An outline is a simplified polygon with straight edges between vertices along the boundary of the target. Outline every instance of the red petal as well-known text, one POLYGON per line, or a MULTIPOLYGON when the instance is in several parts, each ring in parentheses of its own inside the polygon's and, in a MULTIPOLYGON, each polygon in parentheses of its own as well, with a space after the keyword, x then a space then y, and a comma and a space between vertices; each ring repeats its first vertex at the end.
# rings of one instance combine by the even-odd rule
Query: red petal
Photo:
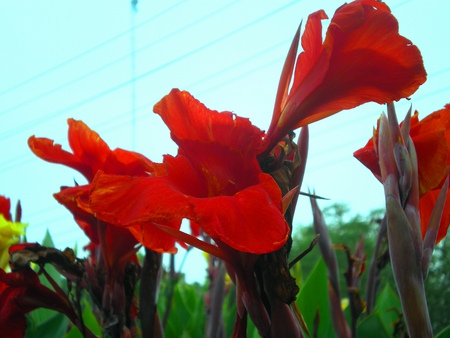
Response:
POLYGON ((420 53, 417 47, 412 45, 410 41, 398 34, 398 22, 389 12, 377 10, 370 6, 354 2, 340 8, 336 13, 328 30, 324 46, 330 56, 330 62, 329 69, 321 85, 305 100, 303 108, 307 116, 300 124, 311 123, 341 110, 355 107, 366 102, 372 101, 382 104, 410 96, 427 79, 420 53))
POLYGON ((423 194, 432 189, 437 187, 441 181, 442 181, 446 174, 448 151, 449 151, 447 142, 445 138, 445 130, 440 129, 417 135, 413 140, 417 155, 418 162, 419 180, 420 192, 423 194))
POLYGON ((375 150, 373 142, 373 138, 371 138, 366 145, 362 148, 354 152, 353 156, 357 159, 370 170, 379 181, 381 181, 381 172, 378 159, 378 156, 375 150))
MULTIPOLYGON (((185 173, 184 166, 195 172, 194 184, 199 187, 195 193, 191 189, 188 193, 197 197, 202 197, 222 195, 231 195, 242 189, 258 182, 258 176, 261 171, 256 157, 258 149, 261 143, 262 132, 247 119, 241 118, 228 112, 219 113, 208 109, 188 93, 174 89, 153 108, 161 116, 171 130, 171 136, 181 149, 176 159, 177 163, 167 168, 172 181, 178 175, 185 173), (186 162, 183 166, 178 163, 180 155, 185 157, 186 162)), ((177 180, 177 186, 186 185, 177 180)))
POLYGON ((97 226, 97 220, 92 214, 92 213, 82 209, 79 205, 79 200, 84 199, 88 200, 89 196, 89 192, 90 186, 85 184, 84 186, 68 187, 62 187, 60 192, 53 195, 58 202, 66 207, 73 215, 75 220, 80 227, 85 233, 91 241, 97 244, 99 243, 98 233, 97 226))
POLYGON ((256 127, 252 125, 248 119, 239 117, 229 112, 224 112, 220 113, 209 109, 185 91, 181 91, 177 89, 174 89, 154 106, 154 110, 164 121, 171 131, 171 135, 175 142, 182 148, 181 144, 183 140, 199 141, 205 143, 215 142, 239 150, 244 154, 248 152, 254 153, 261 141, 262 132, 256 127))
POLYGON ((323 10, 321 10, 309 15, 308 19, 302 39, 302 46, 304 50, 298 57, 293 86, 294 89, 300 86, 309 88, 309 92, 304 93, 305 96, 321 82, 328 68, 326 61, 323 54, 322 33, 322 26, 321 21, 329 18, 323 10), (322 64, 323 67, 317 67, 318 62, 322 64))
POLYGON ((99 134, 90 129, 86 124, 81 121, 77 121, 73 119, 68 119, 69 128, 68 137, 69 143, 74 155, 79 161, 92 168, 92 177, 87 179, 91 181, 97 170, 102 170, 107 157, 111 151, 107 144, 102 140, 99 134))
MULTIPOLYGON (((428 192, 420 198, 419 203, 421 223, 422 237, 424 237, 432 211, 436 203, 440 190, 436 189, 428 192)), ((447 196, 437 236, 436 243, 437 245, 447 234, 450 222, 450 190, 447 194, 447 196)))
POLYGON ((214 239, 217 238, 231 247, 239 251, 260 254, 278 250, 285 242, 289 234, 289 228, 284 219, 281 209, 281 193, 277 185, 269 175, 261 174, 261 181, 260 185, 250 187, 239 192, 233 196, 222 196, 203 199, 191 198, 190 202, 194 205, 196 217, 195 221, 202 227, 204 231, 214 239))
POLYGON ((11 221, 12 219, 10 211, 10 199, 0 195, 0 215, 4 215, 3 216, 7 221, 11 221))
MULTIPOLYGON (((318 28, 308 30, 306 39, 312 41, 304 41, 305 51, 299 58, 298 68, 294 85, 288 98, 288 103, 282 113, 278 126, 278 137, 286 132, 327 117, 339 111, 352 108, 367 102, 388 103, 412 95, 427 78, 420 52, 409 40, 399 35, 397 20, 389 12, 386 6, 380 5, 373 1, 356 1, 345 5, 337 10, 328 29, 322 50, 319 55, 318 38, 318 28)), ((314 23, 320 22, 316 16, 314 23)))
POLYGON ((28 144, 33 153, 40 158, 46 161, 54 163, 62 164, 72 168, 78 171, 82 174, 89 180, 93 177, 91 168, 87 165, 81 162, 72 154, 64 150, 62 150, 62 146, 58 144, 54 144, 54 141, 46 138, 36 138, 35 136, 31 136, 28 140, 28 144))
MULTIPOLYGON (((141 223, 143 224, 131 226, 127 228, 134 236, 136 240, 143 244, 146 247, 156 252, 165 253, 176 253, 177 251, 175 244, 175 238, 169 235, 165 232, 159 229, 151 223, 141 223)), ((177 230, 180 226, 179 222, 175 222, 169 227, 177 230)))
POLYGON ((141 177, 135 178, 127 176, 98 174, 92 184, 90 199, 91 208, 97 217, 107 222, 123 226, 129 226, 144 222, 156 222, 164 224, 174 221, 186 218, 191 214, 190 206, 186 197, 178 191, 166 177, 141 177))
POLYGON ((110 152, 101 170, 108 174, 116 174, 136 176, 147 176, 150 174, 157 176, 166 174, 166 166, 163 164, 153 162, 141 154, 138 153, 118 148, 110 152))
POLYGON ((185 196, 175 189, 166 177, 148 177, 134 178, 125 176, 98 174, 92 184, 90 203, 91 208, 99 219, 120 226, 127 226, 136 239, 148 248, 160 252, 175 252, 174 239, 152 225, 152 222, 157 222, 179 229, 182 219, 190 216, 191 208, 185 196))

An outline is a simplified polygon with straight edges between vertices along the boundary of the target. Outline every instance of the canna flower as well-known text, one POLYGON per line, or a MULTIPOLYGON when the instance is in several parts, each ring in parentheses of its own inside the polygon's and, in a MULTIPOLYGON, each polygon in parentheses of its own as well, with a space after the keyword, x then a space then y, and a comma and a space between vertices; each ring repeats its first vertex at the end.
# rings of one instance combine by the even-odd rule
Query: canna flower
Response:
MULTIPOLYGON (((90 259, 85 263, 87 283, 91 295, 102 308, 103 322, 113 322, 118 324, 107 327, 112 336, 124 334, 129 329, 133 330, 134 325, 133 304, 133 285, 124 279, 136 280, 134 275, 138 269, 138 262, 136 254, 138 243, 142 236, 141 225, 137 224, 126 229, 98 220, 89 208, 89 193, 92 181, 97 172, 101 171, 110 174, 117 174, 139 176, 158 175, 165 172, 165 167, 155 164, 140 154, 120 149, 111 150, 98 134, 80 121, 69 119, 68 141, 73 153, 63 150, 61 146, 46 138, 30 137, 28 141, 31 150, 39 157, 47 161, 65 165, 79 171, 87 179, 88 183, 84 185, 77 185, 73 187, 62 187, 59 193, 54 194, 55 199, 69 210, 73 215, 76 222, 89 238, 91 242, 87 247, 91 252, 90 259), (127 272, 133 275, 128 277, 127 272)), ((153 242, 155 248, 174 251, 175 239, 161 231, 159 235, 146 240, 153 242)))
MULTIPOLYGON (((422 238, 426 233, 433 208, 436 202, 443 183, 449 173, 450 159, 450 105, 446 105, 443 109, 436 111, 419 121, 419 115, 417 111, 411 118, 409 134, 413 142, 417 155, 419 188, 420 194, 419 205, 420 213, 422 238)), ((369 140, 365 146, 354 153, 354 156, 372 172, 377 179, 381 181, 381 172, 379 164, 377 149, 374 146, 374 141, 378 144, 379 122, 378 126, 374 133, 374 137, 369 140)), ((447 197, 440 223, 436 241, 436 244, 445 237, 450 223, 450 192, 447 197)))
POLYGON ((13 222, 10 211, 10 199, 0 195, 0 269, 6 269, 8 265, 9 257, 8 249, 12 244, 18 243, 20 235, 24 235, 25 233, 24 228, 28 225, 23 223, 17 222, 13 222))
POLYGON ((61 146, 46 138, 37 138, 33 136, 29 138, 28 143, 30 148, 38 157, 52 163, 62 164, 78 171, 87 179, 88 184, 74 187, 63 187, 59 193, 54 194, 55 199, 72 212, 77 223, 91 241, 89 248, 97 248, 102 240, 106 240, 104 249, 108 266, 113 266, 126 257, 130 258, 130 252, 134 252, 134 247, 138 242, 130 232, 117 227, 99 225, 97 220, 88 207, 88 198, 90 185, 96 173, 100 170, 107 173, 140 176, 147 176, 149 172, 155 174, 164 169, 160 166, 156 165, 140 154, 120 149, 111 150, 98 134, 81 121, 69 119, 68 141, 73 153, 63 150, 61 146))
POLYGON ((171 131, 171 137, 179 147, 177 156, 165 155, 163 164, 167 170, 166 175, 141 177, 110 175, 99 173, 94 180, 90 198, 90 206, 98 219, 127 228, 138 224, 142 225, 141 243, 152 249, 152 243, 146 240, 164 231, 181 240, 224 260, 227 271, 237 288, 238 315, 235 328, 236 336, 245 332, 247 311, 263 337, 269 334, 270 318, 258 293, 259 289, 253 266, 260 255, 280 249, 289 237, 290 229, 283 215, 283 201, 280 189, 273 178, 261 170, 257 157, 261 145, 263 132, 245 119, 228 112, 217 112, 207 108, 187 92, 174 89, 154 106, 154 110, 164 121, 171 131), (194 227, 200 227, 204 233, 214 240, 215 246, 180 231, 180 221, 187 218, 194 227))
POLYGON ((287 58, 280 81, 277 98, 272 119, 266 138, 266 146, 262 150, 269 150, 289 131, 325 118, 343 110, 354 108, 366 102, 389 103, 412 95, 426 79, 426 74, 419 49, 407 39, 399 34, 397 21, 386 4, 373 0, 356 0, 339 8, 335 13, 328 28, 324 41, 322 43, 322 26, 321 21, 328 18, 323 9, 309 16, 302 38, 303 51, 295 61, 299 37, 299 30, 295 37, 287 58), (293 83, 289 90, 292 75, 293 83))
POLYGON ((147 245, 146 239, 153 236, 158 227, 152 226, 151 222, 167 225, 178 231, 180 219, 186 218, 201 227, 204 232, 217 242, 221 242, 236 250, 257 254, 271 252, 281 247, 287 239, 289 229, 283 217, 280 190, 271 176, 262 172, 256 157, 262 138, 262 132, 245 119, 228 112, 219 112, 210 110, 186 92, 174 89, 158 103, 154 107, 155 112, 160 115, 171 131, 171 137, 179 146, 178 155, 174 157, 169 155, 164 156, 164 164, 168 174, 159 176, 152 175, 140 178, 102 174, 95 178, 91 195, 91 207, 97 217, 111 223, 126 227, 148 222, 148 226, 143 227, 143 244, 147 245))

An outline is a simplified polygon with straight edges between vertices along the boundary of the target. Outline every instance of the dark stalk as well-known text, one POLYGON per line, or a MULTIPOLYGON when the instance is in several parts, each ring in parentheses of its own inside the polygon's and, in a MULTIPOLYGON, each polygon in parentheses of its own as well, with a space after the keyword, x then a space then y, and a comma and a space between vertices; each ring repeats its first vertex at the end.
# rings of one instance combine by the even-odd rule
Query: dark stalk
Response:
POLYGON ((145 249, 145 255, 141 273, 140 296, 140 311, 139 315, 141 323, 142 338, 155 338, 162 337, 162 329, 160 325, 156 307, 157 301, 157 295, 159 286, 162 263, 162 255, 149 249, 145 249))

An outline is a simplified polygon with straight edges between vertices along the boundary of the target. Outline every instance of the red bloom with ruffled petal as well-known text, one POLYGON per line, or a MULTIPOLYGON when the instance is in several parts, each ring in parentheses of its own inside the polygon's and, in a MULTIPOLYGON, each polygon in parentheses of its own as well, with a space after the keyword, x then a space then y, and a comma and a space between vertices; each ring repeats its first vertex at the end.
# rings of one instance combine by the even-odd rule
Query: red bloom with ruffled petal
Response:
MULTIPOLYGON (((81 121, 69 119, 68 141, 73 153, 66 151, 58 144, 54 144, 53 139, 30 137, 28 141, 31 150, 39 157, 49 162, 66 165, 82 173, 90 183, 99 170, 111 174, 119 174, 137 176, 159 175, 165 172, 164 166, 152 162, 141 154, 121 149, 111 150, 98 134, 81 121)), ((130 257, 130 253, 134 252, 137 241, 130 231, 110 225, 99 226, 98 220, 89 208, 89 194, 90 184, 81 186, 69 187, 62 187, 59 193, 54 194, 54 197, 74 215, 75 220, 92 242, 87 248, 93 249, 98 247, 103 240, 102 251, 108 267, 112 267, 119 262, 122 267, 130 257)), ((174 247, 174 239, 165 236, 172 248, 174 247)))
MULTIPOLYGON (((179 146, 178 156, 174 157, 167 155, 164 159, 168 175, 153 177, 133 178, 121 176, 99 175, 94 181, 91 197, 91 207, 99 218, 124 226, 129 226, 144 222, 154 222, 178 229, 180 219, 188 218, 198 225, 212 238, 240 251, 260 254, 273 251, 281 247, 289 236, 289 228, 283 217, 281 202, 281 192, 273 179, 261 171, 256 156, 261 143, 262 132, 245 119, 228 112, 219 113, 208 109, 188 93, 174 90, 153 107, 155 112, 160 115, 171 131, 171 137, 179 146)), ((155 236, 146 235, 160 230, 150 224, 143 228, 143 237, 152 238, 155 236)))
MULTIPOLYGON (((411 117, 410 128, 410 134, 417 154, 420 195, 419 203, 421 220, 422 235, 425 234, 431 214, 441 187, 450 170, 450 106, 448 103, 445 108, 437 111, 429 115, 419 122, 418 111, 411 117)), ((378 131, 374 130, 374 137, 369 140, 365 146, 354 153, 354 156, 371 171, 377 179, 381 181, 381 173, 379 165, 377 152, 374 146, 374 141, 378 143, 378 131)), ((445 237, 450 223, 450 192, 447 197, 438 234, 437 243, 445 237)))
POLYGON ((353 108, 367 102, 388 103, 410 96, 427 79, 420 52, 410 41, 398 33, 398 23, 386 4, 373 0, 358 0, 342 6, 338 9, 332 19, 323 42, 321 20, 328 18, 324 11, 319 11, 309 16, 302 39, 303 52, 298 56, 292 88, 288 91, 290 76, 286 75, 294 66, 292 55, 296 53, 295 39, 289 54, 280 85, 279 91, 283 93, 277 101, 267 137, 270 150, 281 137, 289 131, 327 117, 340 111, 353 108))

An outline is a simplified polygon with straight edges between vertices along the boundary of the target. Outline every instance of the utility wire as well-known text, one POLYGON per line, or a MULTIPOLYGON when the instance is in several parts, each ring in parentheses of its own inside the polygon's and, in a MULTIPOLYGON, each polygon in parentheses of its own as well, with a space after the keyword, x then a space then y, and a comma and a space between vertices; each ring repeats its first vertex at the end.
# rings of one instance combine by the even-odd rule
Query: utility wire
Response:
MULTIPOLYGON (((257 59, 267 54, 276 49, 285 45, 290 42, 290 39, 286 39, 253 54, 229 66, 223 68, 209 75, 187 85, 186 86, 187 89, 191 89, 199 86, 221 75, 229 72, 234 69, 253 62, 257 59)), ((209 86, 206 90, 196 92, 197 95, 201 95, 219 89, 219 88, 242 79, 249 75, 260 71, 274 64, 279 61, 282 61, 282 57, 276 57, 276 58, 264 63, 261 65, 252 69, 248 69, 245 73, 240 73, 234 77, 226 81, 213 86, 209 86)), ((115 116, 114 118, 108 117, 108 120, 104 121, 92 126, 92 129, 100 133, 116 129, 123 126, 132 112, 132 110, 128 110, 115 116), (112 127, 106 128, 104 127, 113 123, 112 127)), ((9 159, 0 164, 0 172, 4 172, 30 162, 36 158, 29 152, 9 159)), ((152 102, 148 101, 138 107, 134 107, 135 111, 139 111, 143 109, 148 109, 152 102)), ((135 120, 139 120, 143 116, 137 116, 135 120)))
MULTIPOLYGON (((197 20, 185 25, 184 26, 137 49, 136 49, 135 45, 130 52, 83 75, 59 85, 47 91, 6 109, 0 112, 0 115, 4 115, 44 98, 79 82, 95 75, 102 71, 107 69, 126 60, 135 58, 136 54, 141 53, 150 48, 186 30, 191 28, 216 15, 221 13, 224 10, 239 3, 241 1, 237 0, 220 7, 197 20)), ((135 31, 133 28, 134 24, 130 30, 131 37, 135 31)), ((131 38, 131 44, 133 44, 133 38, 131 38)), ((133 79, 136 76, 132 76, 133 79)), ((132 21, 134 21, 132 16, 132 21)))
MULTIPOLYGON (((102 47, 103 47, 129 33, 131 29, 129 29, 114 36, 91 48, 86 50, 75 56, 42 72, 33 76, 28 79, 10 87, 0 92, 0 96, 4 95, 40 78, 61 68, 87 55, 88 55, 102 47)), ((141 27, 147 24, 171 11, 186 1, 187 0, 182 0, 151 17, 136 26, 135 28, 141 27)))
POLYGON ((232 31, 225 34, 218 38, 192 50, 165 63, 149 70, 139 75, 134 79, 130 79, 118 84, 92 96, 88 97, 83 100, 74 103, 66 107, 44 116, 28 122, 14 128, 12 128, 1 135, 0 141, 3 141, 18 133, 29 129, 37 125, 39 125, 60 115, 69 111, 77 108, 114 92, 130 84, 134 81, 139 81, 151 75, 175 64, 204 50, 225 40, 230 38, 239 33, 273 16, 278 13, 287 9, 299 1, 293 1, 272 11, 232 31))

